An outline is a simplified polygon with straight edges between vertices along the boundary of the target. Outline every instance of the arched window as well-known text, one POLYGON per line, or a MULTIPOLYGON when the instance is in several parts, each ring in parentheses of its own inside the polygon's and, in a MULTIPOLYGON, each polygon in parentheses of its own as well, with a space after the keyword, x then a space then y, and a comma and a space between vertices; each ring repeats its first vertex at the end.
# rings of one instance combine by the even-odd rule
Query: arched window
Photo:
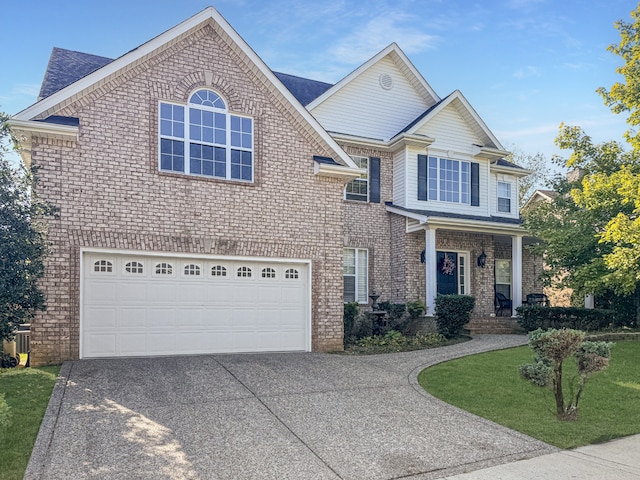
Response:
POLYGON ((187 276, 200 276, 201 272, 201 269, 199 265, 193 264, 188 264, 184 266, 184 275, 187 276))
POLYGON ((250 267, 242 266, 244 267, 239 267, 237 270, 237 277, 242 278, 250 278, 252 275, 252 271, 250 267))
POLYGON ((107 273, 111 273, 113 270, 113 266, 112 262, 105 260, 99 260, 94 263, 94 272, 107 273))
POLYGON ((211 271, 211 275, 215 277, 226 277, 227 275, 227 270, 224 266, 220 265, 216 265, 212 267, 211 271))
POLYGON ((298 270, 291 268, 292 269, 287 269, 285 272, 285 279, 297 279, 299 278, 299 274, 298 270))
POLYGON ((143 264, 139 262, 134 261, 126 263, 125 268, 126 273, 141 274, 143 273, 143 264))
POLYGON ((276 270, 270 267, 268 267, 262 269, 261 276, 263 278, 276 278, 276 270))
POLYGON ((192 94, 187 105, 160 102, 159 126, 160 130, 160 170, 210 177, 253 182, 253 120, 249 117, 230 114, 224 100, 216 93, 210 90, 202 89, 192 94))
POLYGON ((164 263, 160 263, 156 264, 155 269, 155 274, 160 275, 172 275, 173 271, 173 268, 171 264, 163 262, 164 263))

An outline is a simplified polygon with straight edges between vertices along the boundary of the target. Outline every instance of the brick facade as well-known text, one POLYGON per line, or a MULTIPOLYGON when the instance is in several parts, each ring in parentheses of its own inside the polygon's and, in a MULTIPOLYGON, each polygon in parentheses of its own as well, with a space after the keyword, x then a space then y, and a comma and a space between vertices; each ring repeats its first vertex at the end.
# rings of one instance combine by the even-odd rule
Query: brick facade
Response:
POLYGON ((33 365, 58 362, 79 357, 80 247, 93 247, 127 250, 312 259, 312 350, 319 351, 342 349, 342 279, 344 207, 342 181, 314 176, 312 156, 330 153, 303 128, 283 102, 274 95, 212 27, 206 25, 166 51, 139 64, 122 77, 69 104, 55 114, 80 118, 80 134, 77 144, 33 139, 32 162, 40 167, 42 196, 60 208, 60 216, 49 224, 51 249, 43 284, 49 308, 32 322, 33 365), (254 116, 254 184, 158 172, 158 102, 162 100, 186 103, 190 91, 207 84, 227 99, 230 111, 254 116))

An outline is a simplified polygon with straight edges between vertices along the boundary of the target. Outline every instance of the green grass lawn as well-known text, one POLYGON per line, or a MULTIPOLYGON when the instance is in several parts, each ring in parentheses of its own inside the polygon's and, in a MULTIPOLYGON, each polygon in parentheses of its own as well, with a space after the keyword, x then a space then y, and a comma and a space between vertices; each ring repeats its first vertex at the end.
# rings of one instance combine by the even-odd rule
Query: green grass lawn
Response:
MULTIPOLYGON (((588 379, 579 407, 579 419, 574 422, 563 422, 556 419, 554 398, 550 389, 537 387, 520 378, 518 372, 519 365, 532 362, 534 356, 528 346, 470 356, 436 365, 421 372, 419 382, 426 391, 448 403, 561 448, 571 448, 605 441, 618 437, 640 433, 640 342, 636 341, 617 342, 613 347, 609 367, 588 379)), ((565 366, 565 378, 575 376, 575 363, 565 366)))
POLYGON ((22 479, 42 420, 57 376, 60 369, 59 365, 50 367, 30 368, 0 369, 0 393, 4 394, 6 403, 9 407, 9 423, 7 427, 0 430, 0 480, 7 480, 22 479))

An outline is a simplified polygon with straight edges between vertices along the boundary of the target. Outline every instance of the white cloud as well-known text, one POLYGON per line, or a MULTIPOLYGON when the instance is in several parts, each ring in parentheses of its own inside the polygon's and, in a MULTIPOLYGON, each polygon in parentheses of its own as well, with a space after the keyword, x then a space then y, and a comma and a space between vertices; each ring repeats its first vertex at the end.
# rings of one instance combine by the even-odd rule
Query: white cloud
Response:
POLYGON ((396 12, 387 12, 371 19, 365 24, 359 27, 354 26, 354 33, 343 38, 329 50, 335 60, 344 63, 354 64, 361 63, 381 50, 394 41, 402 48, 405 53, 416 53, 432 48, 439 42, 439 36, 430 35, 414 25, 421 25, 414 15, 396 12))
POLYGON ((23 95, 28 96, 37 97, 40 89, 40 84, 14 84, 11 90, 12 94, 19 95, 23 95))

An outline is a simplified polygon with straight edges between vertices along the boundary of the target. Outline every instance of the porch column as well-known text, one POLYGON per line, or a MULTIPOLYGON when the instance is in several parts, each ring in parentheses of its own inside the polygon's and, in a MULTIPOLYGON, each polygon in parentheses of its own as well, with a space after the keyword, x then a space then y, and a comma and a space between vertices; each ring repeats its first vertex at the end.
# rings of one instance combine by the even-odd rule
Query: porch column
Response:
POLYGON ((516 308, 522 305, 522 236, 513 236, 512 240, 512 313, 513 317, 517 315, 516 308))
POLYGON ((425 230, 425 269, 426 291, 425 301, 427 308, 427 316, 433 316, 435 311, 435 298, 437 294, 437 270, 436 239, 436 229, 428 227, 425 230))

